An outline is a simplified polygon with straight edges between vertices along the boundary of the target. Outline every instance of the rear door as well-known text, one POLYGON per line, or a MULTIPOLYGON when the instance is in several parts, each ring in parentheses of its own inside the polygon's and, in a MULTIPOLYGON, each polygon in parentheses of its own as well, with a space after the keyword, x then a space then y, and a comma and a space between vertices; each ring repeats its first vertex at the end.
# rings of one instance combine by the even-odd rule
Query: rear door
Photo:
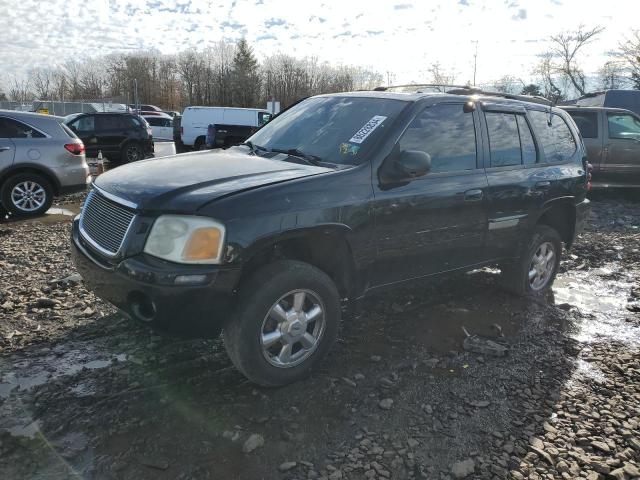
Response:
POLYGON ((109 156, 116 156, 120 154, 121 147, 131 134, 131 127, 127 126, 120 115, 105 114, 95 115, 96 118, 95 123, 98 148, 102 150, 104 155, 109 156))
POLYGON ((485 192, 487 187, 487 178, 477 157, 481 151, 477 113, 465 111, 464 103, 439 103, 426 108, 414 118, 399 140, 392 154, 384 163, 393 162, 402 150, 418 150, 430 154, 433 168, 425 175, 400 184, 378 184, 374 186, 377 256, 372 285, 383 285, 473 265, 484 260, 484 240, 487 224, 485 192))
POLYGON ((606 150, 606 158, 604 162, 604 172, 622 175, 632 175, 637 176, 640 172, 640 118, 630 113, 616 113, 606 113, 606 127, 608 134, 608 142, 606 150))
POLYGON ((11 166, 14 162, 15 150, 15 145, 11 138, 11 134, 12 130, 6 119, 4 117, 0 117, 0 173, 11 166))
POLYGON ((567 110, 576 124, 583 138, 585 146, 587 150, 587 157, 589 162, 593 166, 594 171, 598 172, 602 166, 605 141, 605 131, 602 125, 602 115, 597 111, 581 110, 567 110))
POLYGON ((35 162, 40 163, 42 153, 43 141, 47 139, 44 134, 30 125, 8 117, 3 117, 2 125, 3 135, 7 136, 0 139, 0 143, 6 150, 0 150, 0 161, 0 170, 5 161, 9 165, 14 162, 21 163, 31 163, 35 162))

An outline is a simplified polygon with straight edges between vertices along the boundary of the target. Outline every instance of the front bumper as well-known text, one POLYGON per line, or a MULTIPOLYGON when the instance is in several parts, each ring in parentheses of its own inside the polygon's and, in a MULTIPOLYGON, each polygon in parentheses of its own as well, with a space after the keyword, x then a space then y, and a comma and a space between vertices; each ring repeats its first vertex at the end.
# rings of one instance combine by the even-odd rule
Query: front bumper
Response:
POLYGON ((235 289, 240 275, 240 269, 215 266, 181 265, 160 260, 143 253, 126 259, 109 261, 93 251, 90 245, 83 240, 79 232, 79 222, 76 218, 73 224, 72 235, 72 259, 83 279, 87 288, 103 299, 114 305, 131 317, 176 332, 203 337, 216 337, 230 319, 235 289), (175 277, 183 275, 206 275, 206 280, 197 285, 180 286, 175 284, 175 277))

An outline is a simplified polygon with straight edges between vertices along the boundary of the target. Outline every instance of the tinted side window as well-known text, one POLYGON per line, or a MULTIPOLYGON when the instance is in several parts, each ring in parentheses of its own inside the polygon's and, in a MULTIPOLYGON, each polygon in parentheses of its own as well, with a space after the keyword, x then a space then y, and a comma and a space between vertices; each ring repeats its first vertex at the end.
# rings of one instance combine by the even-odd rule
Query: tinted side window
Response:
POLYGON ((121 117, 114 115, 96 115, 96 131, 114 130, 119 129, 124 127, 120 120, 121 117))
POLYGON ((575 112, 571 111, 573 112, 569 112, 571 116, 575 122, 583 138, 598 138, 598 114, 595 112, 575 112))
POLYGON ((163 120, 165 120, 161 118, 147 117, 146 120, 149 125, 154 126, 164 126, 163 124, 163 120))
POLYGON ((131 116, 127 115, 129 116, 123 116, 122 119, 123 125, 127 128, 137 128, 142 126, 142 124, 137 116, 131 116))
POLYGON ((522 150, 523 164, 528 165, 537 163, 537 151, 529 125, 526 119, 523 115, 517 115, 517 122, 519 131, 522 150))
POLYGON ((431 173, 470 170, 476 168, 476 139, 473 114, 463 112, 463 104, 440 104, 428 108, 413 120, 399 141, 400 150, 418 150, 428 153, 431 157, 432 164, 431 173))
POLYGON ((43 134, 29 126, 18 121, 8 118, 0 118, 0 138, 44 138, 43 134))
POLYGON ((627 114, 607 114, 609 133, 609 138, 630 139, 640 140, 640 121, 636 118, 627 114))
POLYGON ((520 142, 516 117, 514 114, 486 112, 485 116, 487 123, 491 156, 491 167, 497 167, 519 165, 522 163, 520 142))
POLYGON ((94 118, 96 117, 89 115, 91 116, 87 116, 81 117, 71 122, 69 125, 77 131, 81 133, 84 132, 93 132, 95 129, 95 123, 94 118))
POLYGON ((529 112, 532 120, 533 126, 542 148, 546 162, 551 163, 564 162, 570 159, 575 152, 577 147, 572 133, 563 118, 556 114, 550 114, 543 111, 533 110, 529 112))

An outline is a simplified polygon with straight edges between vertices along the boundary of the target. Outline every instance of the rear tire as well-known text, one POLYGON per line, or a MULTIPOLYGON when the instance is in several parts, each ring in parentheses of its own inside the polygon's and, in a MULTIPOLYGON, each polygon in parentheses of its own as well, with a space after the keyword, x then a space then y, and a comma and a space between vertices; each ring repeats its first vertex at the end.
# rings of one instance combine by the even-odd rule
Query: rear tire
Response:
POLYGON ((503 267, 502 271, 504 287, 513 293, 522 296, 537 296, 542 295, 550 289, 556 277, 562 253, 562 241, 558 232, 549 226, 543 225, 537 225, 534 230, 529 242, 519 259, 512 263, 503 267))
POLYGON ((334 282, 323 272, 310 264, 291 260, 281 260, 268 265, 255 272, 242 287, 239 294, 235 316, 224 331, 224 340, 227 353, 238 370, 253 382, 265 386, 281 386, 304 378, 326 355, 335 341, 341 317, 340 298, 334 282))
POLYGON ((194 145, 194 150, 196 150, 198 151, 207 149, 206 144, 205 137, 198 137, 195 142, 194 145))
POLYGON ((122 147, 121 160, 122 163, 130 163, 144 159, 144 155, 143 151, 141 147, 138 143, 133 142, 129 142, 122 147))
POLYGON ((3 206, 8 212, 17 216, 28 217, 42 215, 49 209, 53 201, 54 193, 50 181, 40 174, 32 173, 19 173, 8 178, 4 183, 0 189, 0 199, 3 206))

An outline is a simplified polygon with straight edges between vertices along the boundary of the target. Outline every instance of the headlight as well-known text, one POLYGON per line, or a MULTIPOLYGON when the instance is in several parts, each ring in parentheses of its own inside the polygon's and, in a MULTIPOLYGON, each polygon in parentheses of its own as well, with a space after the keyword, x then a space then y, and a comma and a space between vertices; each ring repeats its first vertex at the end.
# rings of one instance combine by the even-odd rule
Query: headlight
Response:
POLYGON ((179 263, 198 264, 216 264, 220 262, 225 234, 225 227, 216 221, 205 217, 170 215, 164 215, 157 218, 152 227, 144 248, 144 252, 163 259, 179 263))

